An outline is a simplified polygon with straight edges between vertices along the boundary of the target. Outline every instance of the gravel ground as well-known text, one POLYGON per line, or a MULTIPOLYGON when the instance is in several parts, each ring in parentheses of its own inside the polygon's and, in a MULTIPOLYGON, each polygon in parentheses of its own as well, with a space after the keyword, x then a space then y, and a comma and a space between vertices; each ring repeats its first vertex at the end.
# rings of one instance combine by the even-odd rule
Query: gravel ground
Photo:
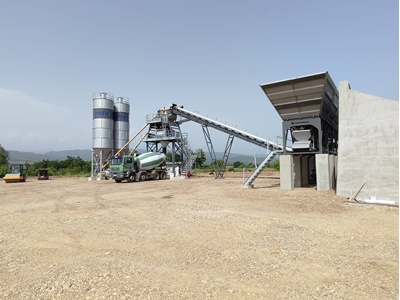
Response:
POLYGON ((85 178, 54 178, 48 181, 38 181, 30 177, 26 183, 6 184, 0 181, 0 299, 375 299, 399 299, 398 208, 381 206, 348 204, 346 198, 336 196, 334 191, 316 193, 315 188, 298 188, 292 191, 280 191, 278 174, 267 173, 255 181, 255 189, 242 189, 240 175, 226 174, 226 178, 217 180, 207 175, 197 178, 127 183, 118 184, 112 181, 89 181, 85 178))

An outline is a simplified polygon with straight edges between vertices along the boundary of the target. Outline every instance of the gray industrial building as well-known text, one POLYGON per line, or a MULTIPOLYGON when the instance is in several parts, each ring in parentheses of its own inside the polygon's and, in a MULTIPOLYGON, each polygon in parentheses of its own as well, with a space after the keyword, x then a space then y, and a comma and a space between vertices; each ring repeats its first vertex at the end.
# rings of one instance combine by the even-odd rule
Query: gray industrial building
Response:
POLYGON ((362 186, 358 198, 362 200, 372 198, 399 202, 399 102, 351 90, 348 81, 340 82, 338 91, 328 72, 314 74, 261 85, 261 87, 282 119, 282 131, 284 143, 283 152, 280 157, 281 189, 288 189, 315 184, 318 191, 336 189, 337 195, 348 197, 362 186), (291 145, 292 151, 286 151, 286 145, 288 140, 291 145))

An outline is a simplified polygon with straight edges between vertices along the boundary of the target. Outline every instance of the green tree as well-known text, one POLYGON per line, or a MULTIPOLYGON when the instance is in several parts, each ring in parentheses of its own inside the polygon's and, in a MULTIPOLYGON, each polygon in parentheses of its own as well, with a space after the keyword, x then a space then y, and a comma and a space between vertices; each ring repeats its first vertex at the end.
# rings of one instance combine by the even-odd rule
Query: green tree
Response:
POLYGON ((207 159, 203 150, 201 149, 197 150, 200 151, 197 153, 199 153, 198 157, 196 159, 195 163, 196 167, 200 167, 199 168, 203 167, 203 166, 207 159))
POLYGON ((0 144, 0 167, 1 165, 6 166, 8 166, 9 159, 9 155, 8 151, 6 151, 4 147, 0 144))
POLYGON ((277 160, 273 163, 269 165, 269 167, 274 169, 278 171, 280 170, 280 163, 279 159, 277 160))
POLYGON ((45 160, 38 162, 33 163, 28 169, 28 176, 36 176, 40 168, 41 169, 48 169, 50 176, 65 175, 86 175, 90 174, 91 170, 91 161, 85 161, 79 157, 72 157, 68 156, 66 160, 59 161, 57 160, 53 161, 45 160))
POLYGON ((220 159, 217 159, 215 162, 215 163, 217 167, 221 167, 223 165, 224 161, 220 159))
POLYGON ((6 165, 1 165, 0 168, 0 178, 2 178, 8 173, 9 173, 10 170, 9 169, 6 165))
MULTIPOLYGON (((172 154, 173 153, 169 152, 166 154, 167 158, 167 162, 172 162, 172 154)), ((180 155, 176 153, 175 156, 175 162, 177 162, 181 161, 181 157, 180 155)))
POLYGON ((239 168, 243 163, 239 161, 235 161, 233 164, 234 169, 235 168, 239 168))

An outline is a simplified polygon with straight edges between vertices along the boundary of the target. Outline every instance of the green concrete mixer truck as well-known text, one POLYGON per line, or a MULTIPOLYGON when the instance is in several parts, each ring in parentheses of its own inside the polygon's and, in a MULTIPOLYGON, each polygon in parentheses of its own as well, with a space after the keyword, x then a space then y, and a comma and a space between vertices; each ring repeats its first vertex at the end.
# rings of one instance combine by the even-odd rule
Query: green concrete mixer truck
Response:
POLYGON ((159 180, 167 178, 166 159, 166 155, 162 153, 153 152, 150 152, 139 155, 131 156, 130 155, 120 156, 116 156, 112 157, 110 164, 110 177, 118 183, 122 182, 124 179, 128 182, 141 181, 152 179, 159 180))

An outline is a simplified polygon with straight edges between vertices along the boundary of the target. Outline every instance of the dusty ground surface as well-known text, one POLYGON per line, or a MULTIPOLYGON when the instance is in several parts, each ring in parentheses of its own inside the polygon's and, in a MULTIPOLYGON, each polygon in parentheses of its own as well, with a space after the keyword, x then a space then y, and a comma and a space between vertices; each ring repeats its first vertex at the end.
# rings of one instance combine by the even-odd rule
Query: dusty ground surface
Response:
POLYGON ((0 299, 398 299, 399 264, 398 259, 398 208, 344 203, 348 199, 335 196, 334 192, 316 192, 314 188, 299 188, 292 191, 279 190, 279 178, 267 176, 255 180, 255 189, 241 189, 241 176, 232 179, 227 173, 227 178, 216 180, 210 176, 180 180, 153 181, 118 184, 112 181, 88 182, 86 178, 54 178, 48 181, 38 181, 31 177, 26 183, 6 184, 0 181, 0 299))

